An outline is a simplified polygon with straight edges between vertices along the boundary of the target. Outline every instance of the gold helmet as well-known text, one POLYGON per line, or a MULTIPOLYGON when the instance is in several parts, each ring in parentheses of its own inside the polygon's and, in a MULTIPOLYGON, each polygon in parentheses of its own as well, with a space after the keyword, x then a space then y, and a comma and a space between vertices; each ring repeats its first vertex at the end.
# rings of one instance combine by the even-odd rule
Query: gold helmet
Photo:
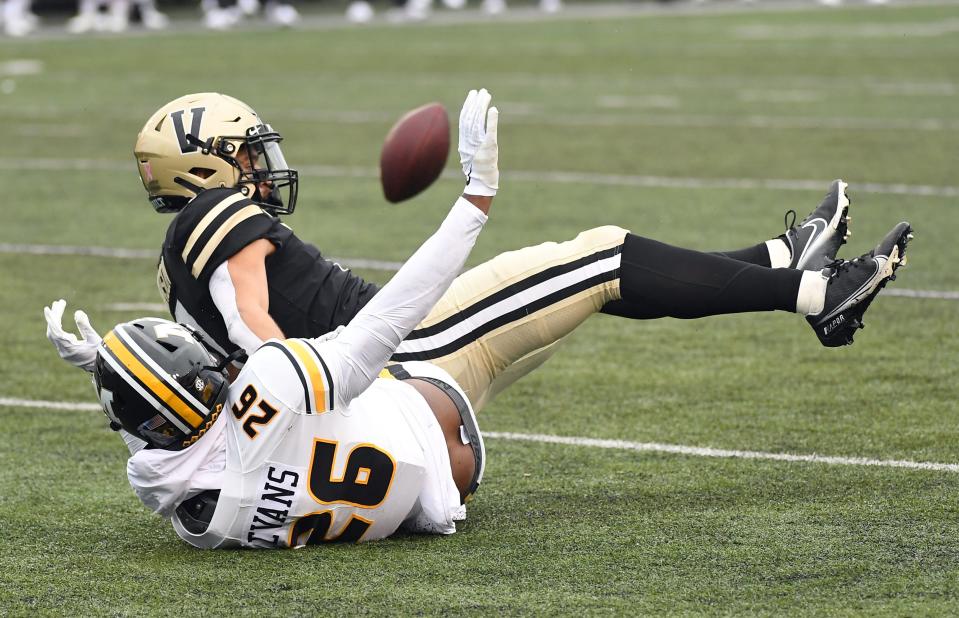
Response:
POLYGON ((149 195, 150 202, 158 212, 177 212, 203 190, 224 187, 237 187, 254 202, 276 214, 292 212, 296 204, 298 173, 287 165, 279 146, 282 137, 267 124, 263 123, 255 111, 239 100, 219 93, 198 93, 181 97, 165 105, 152 115, 139 133, 134 151, 141 180, 149 195))

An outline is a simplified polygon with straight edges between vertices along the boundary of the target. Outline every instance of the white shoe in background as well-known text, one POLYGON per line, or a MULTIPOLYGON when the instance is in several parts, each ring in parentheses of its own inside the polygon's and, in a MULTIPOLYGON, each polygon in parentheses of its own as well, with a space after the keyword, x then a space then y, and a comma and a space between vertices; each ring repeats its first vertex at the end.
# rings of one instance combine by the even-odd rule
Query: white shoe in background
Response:
POLYGON ((432 6, 432 0, 408 0, 403 8, 405 19, 409 21, 422 21, 430 17, 432 6))
POLYGON ((505 0, 483 0, 481 4, 481 11, 488 15, 497 15, 507 11, 507 5, 505 0))
POLYGON ((539 8, 542 12, 550 14, 556 13, 562 10, 563 7, 562 0, 540 0, 539 4, 539 8))
POLYGON ((99 21, 99 14, 95 12, 91 13, 81 13, 76 15, 68 20, 66 28, 68 32, 75 34, 81 34, 96 30, 98 29, 99 21))
POLYGON ((128 30, 130 6, 128 0, 113 0, 110 6, 110 10, 104 17, 102 23, 102 29, 107 32, 118 33, 128 30))
POLYGON ((228 9, 223 9, 217 8, 208 10, 204 13, 204 24, 206 28, 213 30, 227 30, 236 25, 239 21, 239 15, 228 9))
POLYGON ((6 15, 3 26, 5 33, 9 36, 18 38, 26 36, 36 30, 39 24, 39 19, 34 13, 26 12, 26 13, 11 15, 6 15))
POLYGON ((258 0, 237 0, 236 6, 242 14, 244 16, 249 17, 254 15, 260 10, 260 5, 258 0))
POLYGON ((264 12, 267 22, 276 25, 283 27, 291 27, 297 24, 301 18, 299 13, 295 7, 290 4, 275 2, 271 2, 266 5, 264 12))
POLYGON ((345 15, 347 20, 352 23, 362 24, 370 22, 373 19, 374 11, 370 3, 364 0, 356 0, 348 5, 345 15))
POLYGON ((164 30, 169 24, 169 18, 164 14, 156 10, 157 9, 147 10, 141 9, 141 20, 144 27, 148 30, 164 30))

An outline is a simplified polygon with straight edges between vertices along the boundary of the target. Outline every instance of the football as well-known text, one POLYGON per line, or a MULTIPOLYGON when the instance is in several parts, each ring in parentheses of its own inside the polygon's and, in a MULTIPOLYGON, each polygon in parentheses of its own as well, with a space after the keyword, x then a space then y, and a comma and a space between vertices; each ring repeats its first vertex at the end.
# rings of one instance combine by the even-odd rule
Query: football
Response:
POLYGON ((412 198, 427 188, 438 178, 446 164, 450 145, 450 130, 446 108, 441 103, 431 103, 409 111, 397 121, 386 136, 382 149, 380 161, 380 177, 385 198, 393 204, 412 198))

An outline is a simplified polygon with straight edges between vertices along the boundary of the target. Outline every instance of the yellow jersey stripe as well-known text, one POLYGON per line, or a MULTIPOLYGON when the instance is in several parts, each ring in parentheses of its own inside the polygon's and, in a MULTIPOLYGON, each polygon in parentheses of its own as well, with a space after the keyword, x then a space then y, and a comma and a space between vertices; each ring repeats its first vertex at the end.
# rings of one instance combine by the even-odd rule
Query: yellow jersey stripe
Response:
POLYGON ((254 205, 248 205, 229 217, 211 237, 204 248, 195 261, 191 273, 197 279, 215 250, 223 239, 229 232, 243 221, 259 214, 263 214, 263 210, 259 207, 254 205))
POLYGON ((205 420, 180 396, 154 375, 151 370, 138 359, 112 331, 107 334, 103 341, 106 346, 119 360, 152 394, 165 403, 172 409, 188 424, 196 430, 205 420))
POLYGON ((321 413, 327 411, 326 398, 326 387, 324 377, 324 373, 317 361, 306 348, 302 342, 294 339, 289 339, 284 342, 294 353, 299 360, 306 371, 314 393, 314 412, 321 413))
POLYGON ((216 217, 220 215, 224 210, 233 204, 245 198, 241 193, 237 193, 228 197, 213 208, 205 215, 194 229, 188 239, 181 257, 186 264, 188 256, 203 233, 216 217))

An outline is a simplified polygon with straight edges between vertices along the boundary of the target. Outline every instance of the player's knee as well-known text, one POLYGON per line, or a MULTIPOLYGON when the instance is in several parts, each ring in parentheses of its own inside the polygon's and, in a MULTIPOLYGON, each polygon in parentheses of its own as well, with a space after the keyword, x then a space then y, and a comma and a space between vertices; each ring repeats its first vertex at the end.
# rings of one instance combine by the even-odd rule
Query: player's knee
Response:
POLYGON ((584 245, 594 247, 598 250, 604 249, 619 245, 623 243, 629 231, 621 227, 610 225, 605 225, 581 232, 573 241, 584 245))

